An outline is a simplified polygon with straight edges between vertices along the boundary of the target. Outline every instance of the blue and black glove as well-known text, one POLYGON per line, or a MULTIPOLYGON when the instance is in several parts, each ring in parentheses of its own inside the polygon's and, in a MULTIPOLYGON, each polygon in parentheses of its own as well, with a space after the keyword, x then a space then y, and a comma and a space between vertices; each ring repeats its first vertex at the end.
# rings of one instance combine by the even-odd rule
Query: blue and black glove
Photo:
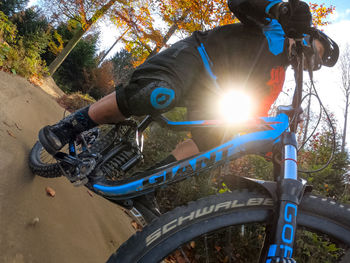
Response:
POLYGON ((291 8, 289 4, 278 0, 273 1, 271 0, 228 0, 228 7, 241 22, 247 25, 261 25, 268 24, 271 18, 277 19, 281 25, 287 37, 296 38, 301 38, 304 33, 308 33, 310 29, 312 18, 309 6, 305 2, 299 1, 291 8))
POLYGON ((293 9, 289 5, 288 3, 283 3, 276 6, 276 8, 272 8, 270 12, 272 16, 276 17, 281 25, 287 37, 292 38, 302 38, 304 33, 309 33, 312 21, 312 17, 309 6, 305 2, 299 1, 293 9))

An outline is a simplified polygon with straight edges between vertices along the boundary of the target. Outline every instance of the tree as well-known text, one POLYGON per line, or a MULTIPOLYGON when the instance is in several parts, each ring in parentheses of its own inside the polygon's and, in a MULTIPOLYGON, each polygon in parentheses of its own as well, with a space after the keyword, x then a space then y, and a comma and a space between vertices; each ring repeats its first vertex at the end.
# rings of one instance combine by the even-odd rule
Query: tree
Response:
POLYGON ((155 54, 162 48, 167 46, 168 41, 176 32, 180 32, 186 35, 196 30, 203 30, 211 28, 215 26, 225 24, 233 21, 232 15, 228 9, 226 0, 203 1, 201 0, 190 1, 180 0, 159 0, 153 1, 149 0, 145 0, 141 2, 137 1, 133 2, 130 5, 114 11, 116 24, 119 28, 124 27, 129 27, 130 31, 123 39, 126 45, 126 49, 136 58, 135 65, 142 63, 146 58, 155 54))
MULTIPOLYGON (((131 29, 123 39, 126 45, 126 49, 132 53, 136 60, 134 66, 141 64, 146 58, 155 54, 164 47, 166 47, 169 40, 176 32, 186 36, 197 30, 206 30, 218 26, 236 22, 228 8, 226 0, 216 0, 210 1, 196 0, 192 1, 180 0, 145 0, 141 2, 136 1, 127 6, 125 6, 121 9, 115 10, 115 22, 119 28, 127 27, 131 29)), ((314 18, 314 25, 327 25, 326 16, 334 11, 334 7, 325 7, 324 5, 312 4, 310 5, 314 18)))
POLYGON ((346 190, 345 183, 346 176, 349 166, 349 160, 347 154, 341 151, 341 135, 338 131, 337 126, 337 121, 333 113, 329 113, 330 120, 335 131, 335 143, 334 140, 333 130, 328 120, 325 115, 321 121, 320 126, 315 134, 311 138, 309 142, 303 150, 299 151, 298 162, 300 169, 306 171, 315 170, 319 169, 325 165, 331 156, 333 151, 334 151, 333 159, 328 166, 321 171, 315 173, 303 175, 314 188, 315 191, 322 194, 336 198, 341 198, 346 190))
POLYGON ((68 20, 74 20, 79 23, 80 26, 76 28, 73 36, 64 48, 58 55, 54 61, 49 65, 49 72, 51 75, 55 73, 58 68, 68 55, 73 49, 77 44, 83 36, 101 17, 105 15, 112 6, 117 3, 126 3, 126 1, 120 0, 97 0, 93 1, 85 0, 43 0, 43 5, 46 11, 51 12, 51 17, 57 21, 68 20))
POLYGON ((350 102, 350 47, 348 44, 340 58, 340 65, 342 81, 342 86, 341 88, 345 98, 344 120, 343 132, 342 139, 342 144, 341 148, 343 153, 345 151, 346 139, 347 125, 348 113, 350 102))
POLYGON ((24 10, 28 4, 29 0, 1 0, 0 5, 0 11, 2 11, 5 15, 10 16, 11 16, 17 12, 24 10))
MULTIPOLYGON (((91 76, 90 72, 97 66, 97 61, 95 56, 97 49, 97 44, 98 34, 91 34, 82 39, 76 46, 63 62, 61 66, 53 77, 58 85, 66 92, 75 92, 80 91, 86 93, 90 91, 91 87, 91 76)), ((67 26, 63 24, 57 29, 58 34, 62 35, 63 40, 67 38, 70 39, 74 32, 71 32, 67 26)))
MULTIPOLYGON (((21 23, 18 24, 23 35, 20 35, 15 24, 12 23, 4 13, 0 11, 0 66, 2 70, 11 72, 29 78, 41 76, 45 71, 45 64, 39 55, 43 53, 46 46, 48 35, 42 36, 29 31, 24 30, 20 27, 21 23), (38 39, 43 42, 38 43, 33 39, 38 39)), ((29 18, 23 15, 23 17, 29 25, 38 23, 42 23, 35 18, 29 18)))
POLYGON ((44 53, 48 45, 51 40, 51 30, 52 28, 40 9, 33 7, 34 8, 29 8, 24 11, 19 12, 15 14, 11 17, 11 21, 16 25, 18 31, 18 35, 22 37, 24 45, 26 49, 30 49, 40 54, 44 53))
POLYGON ((120 84, 124 84, 128 82, 131 75, 134 70, 133 63, 133 59, 132 54, 125 50, 121 50, 121 51, 115 54, 111 61, 113 63, 114 71, 114 78, 116 83, 120 84))
POLYGON ((326 5, 322 4, 309 3, 311 12, 312 12, 312 20, 313 26, 325 26, 329 24, 329 23, 326 19, 328 15, 333 13, 335 9, 335 7, 331 5, 330 7, 326 7, 324 6, 326 5))
POLYGON ((92 72, 94 79, 93 84, 92 82, 93 89, 88 93, 94 98, 98 99, 114 91, 115 90, 114 69, 114 65, 112 61, 106 61, 99 67, 95 68, 92 72))

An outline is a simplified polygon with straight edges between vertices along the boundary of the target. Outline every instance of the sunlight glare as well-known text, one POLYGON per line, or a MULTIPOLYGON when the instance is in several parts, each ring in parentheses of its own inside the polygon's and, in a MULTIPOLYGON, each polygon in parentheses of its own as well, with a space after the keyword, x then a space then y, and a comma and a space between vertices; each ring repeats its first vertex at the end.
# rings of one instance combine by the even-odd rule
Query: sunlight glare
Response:
POLYGON ((235 90, 231 90, 231 91, 225 94, 222 98, 219 105, 220 113, 225 120, 231 123, 238 123, 243 122, 247 120, 251 117, 252 113, 252 102, 250 97, 246 94, 240 91, 235 90))

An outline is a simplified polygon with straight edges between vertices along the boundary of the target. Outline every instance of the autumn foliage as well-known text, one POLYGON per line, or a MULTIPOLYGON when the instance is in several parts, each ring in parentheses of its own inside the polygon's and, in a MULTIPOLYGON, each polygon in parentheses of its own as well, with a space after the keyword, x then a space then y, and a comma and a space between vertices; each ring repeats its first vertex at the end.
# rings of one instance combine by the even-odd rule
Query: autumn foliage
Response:
POLYGON ((318 5, 320 4, 311 3, 310 1, 309 5, 313 16, 313 26, 317 27, 318 26, 324 26, 329 24, 329 23, 326 19, 328 15, 333 13, 335 9, 335 7, 333 6, 327 7, 323 4, 318 5))
POLYGON ((169 0, 159 1, 146 0, 141 2, 135 1, 114 12, 114 20, 117 26, 121 28, 129 28, 130 30, 127 35, 123 38, 127 50, 133 54, 137 59, 135 62, 135 66, 143 62, 146 58, 159 52, 163 47, 167 47, 169 39, 176 34, 178 38, 184 37, 197 30, 206 30, 216 26, 234 22, 232 15, 228 9, 226 0, 203 1, 199 0, 191 1, 178 0, 178 1, 169 0))
MULTIPOLYGON (((192 1, 180 0, 145 0, 143 1, 134 1, 118 9, 113 12, 113 20, 119 28, 123 28, 123 31, 128 30, 128 32, 123 38, 124 43, 127 50, 132 53, 135 58, 134 65, 136 66, 142 63, 146 58, 155 54, 163 48, 168 46, 169 40, 174 36, 181 39, 187 36, 197 30, 206 30, 223 25, 238 22, 229 11, 226 0, 218 0, 208 1, 196 0, 192 1)), ((313 26, 321 26, 329 24, 326 20, 327 16, 334 11, 334 6, 326 7, 322 4, 309 3, 313 16, 313 26)))

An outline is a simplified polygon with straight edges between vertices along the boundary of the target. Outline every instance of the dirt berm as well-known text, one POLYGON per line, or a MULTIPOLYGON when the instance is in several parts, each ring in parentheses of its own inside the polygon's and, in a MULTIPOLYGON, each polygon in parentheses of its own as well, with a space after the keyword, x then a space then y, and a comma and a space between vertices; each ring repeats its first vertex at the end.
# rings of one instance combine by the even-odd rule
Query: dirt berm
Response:
POLYGON ((42 126, 54 123, 63 116, 63 110, 52 97, 39 88, 32 85, 23 78, 0 72, 0 263, 23 263, 31 262, 46 263, 54 263, 105 262, 111 253, 134 232, 129 219, 119 207, 96 195, 91 196, 84 187, 75 187, 65 178, 48 179, 34 176, 28 167, 27 161, 30 150, 36 140, 38 131, 42 126), (55 196, 51 197, 44 191, 47 186, 55 190, 55 196))

